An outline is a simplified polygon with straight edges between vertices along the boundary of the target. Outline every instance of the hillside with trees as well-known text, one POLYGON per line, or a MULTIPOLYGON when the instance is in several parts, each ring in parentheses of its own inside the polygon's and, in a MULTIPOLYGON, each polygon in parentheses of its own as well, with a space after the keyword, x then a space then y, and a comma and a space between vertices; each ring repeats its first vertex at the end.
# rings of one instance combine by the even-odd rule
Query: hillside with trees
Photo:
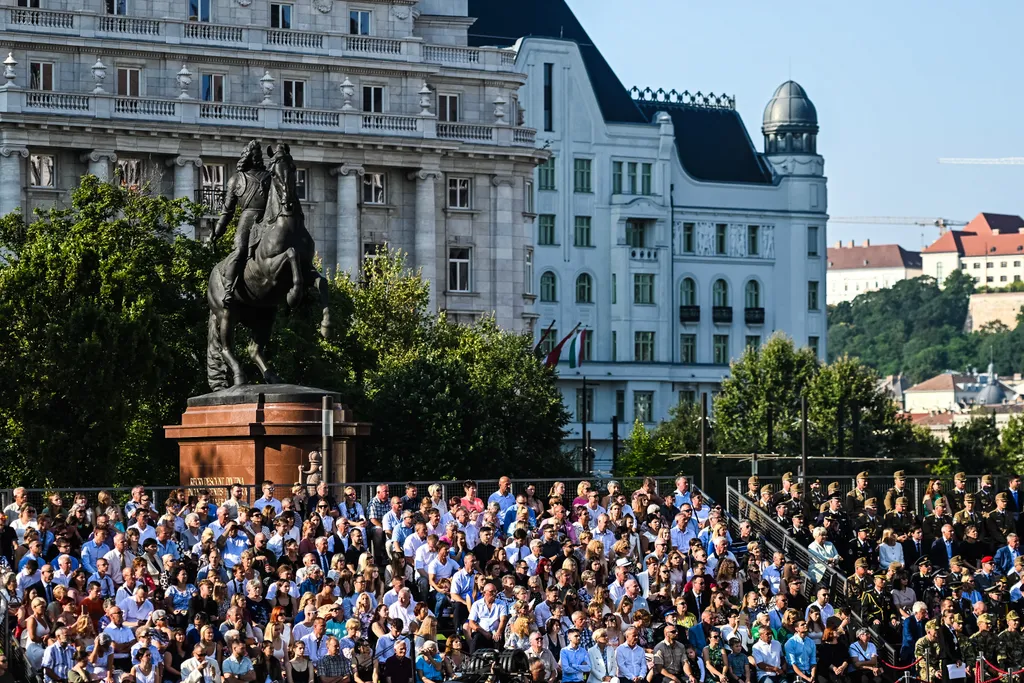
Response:
POLYGON ((851 302, 843 302, 828 309, 828 351, 830 359, 848 356, 857 358, 883 376, 902 372, 915 383, 949 370, 964 372, 969 367, 985 368, 991 359, 998 374, 1010 374, 1024 370, 1024 326, 1011 330, 1000 324, 992 324, 968 335, 964 330, 970 296, 975 289, 973 278, 958 270, 950 274, 941 289, 933 278, 925 277, 901 281, 890 288, 862 294, 851 302))

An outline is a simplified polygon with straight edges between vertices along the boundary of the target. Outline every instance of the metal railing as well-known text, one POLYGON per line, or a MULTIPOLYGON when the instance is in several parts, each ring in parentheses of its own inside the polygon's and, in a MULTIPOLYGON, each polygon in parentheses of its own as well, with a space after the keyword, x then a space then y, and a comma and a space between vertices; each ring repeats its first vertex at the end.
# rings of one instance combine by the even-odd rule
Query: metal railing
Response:
POLYGON ((831 603, 835 606, 845 607, 850 615, 851 633, 862 626, 867 629, 882 658, 892 664, 898 663, 898 651, 894 645, 886 641, 876 629, 861 620, 860 605, 852 604, 847 600, 846 578, 839 571, 817 559, 807 547, 800 543, 759 507, 743 495, 733 485, 726 485, 726 511, 740 519, 746 519, 765 542, 766 547, 773 552, 782 552, 786 559, 794 561, 801 570, 813 580, 820 571, 821 577, 812 585, 811 581, 804 581, 804 595, 810 599, 820 586, 829 588, 831 603))

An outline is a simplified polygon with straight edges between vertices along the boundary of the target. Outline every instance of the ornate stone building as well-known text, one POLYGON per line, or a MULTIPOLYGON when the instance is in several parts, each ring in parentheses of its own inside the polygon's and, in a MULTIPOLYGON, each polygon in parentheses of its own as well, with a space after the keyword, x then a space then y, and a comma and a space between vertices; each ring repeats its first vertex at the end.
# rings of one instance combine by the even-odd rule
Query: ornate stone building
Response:
POLYGON ((23 211, 62 203, 86 172, 171 196, 191 198, 218 210, 224 184, 245 141, 288 142, 300 167, 299 182, 308 222, 326 267, 351 272, 386 243, 404 251, 432 284, 433 303, 461 322, 492 312, 504 328, 532 329, 532 208, 532 169, 547 154, 535 148, 535 131, 519 125, 518 92, 526 77, 516 70, 514 50, 467 47, 467 0, 1 0, 5 84, 0 89, 0 212, 23 211))

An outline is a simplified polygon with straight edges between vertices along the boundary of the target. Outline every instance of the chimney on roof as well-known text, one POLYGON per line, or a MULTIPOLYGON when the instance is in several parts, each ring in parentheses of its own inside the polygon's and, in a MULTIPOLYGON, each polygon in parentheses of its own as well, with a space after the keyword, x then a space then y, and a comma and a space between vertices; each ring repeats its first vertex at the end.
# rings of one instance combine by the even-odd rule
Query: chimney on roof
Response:
POLYGON ((835 248, 842 248, 842 241, 840 240, 835 244, 835 248))
POLYGON ((870 245, 870 241, 869 239, 865 239, 863 245, 865 247, 869 247, 870 245))

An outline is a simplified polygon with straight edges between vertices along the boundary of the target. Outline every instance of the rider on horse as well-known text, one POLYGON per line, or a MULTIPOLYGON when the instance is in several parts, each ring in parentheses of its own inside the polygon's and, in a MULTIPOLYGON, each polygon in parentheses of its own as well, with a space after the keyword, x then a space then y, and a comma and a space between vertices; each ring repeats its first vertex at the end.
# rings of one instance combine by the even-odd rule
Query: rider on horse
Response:
POLYGON ((229 179, 226 189, 226 196, 221 215, 213 232, 213 240, 217 239, 223 235, 234 214, 236 207, 241 207, 235 233, 234 250, 230 256, 225 279, 224 307, 234 303, 236 284, 244 271, 247 260, 251 258, 250 233, 253 227, 263 220, 271 181, 271 176, 264 164, 262 151, 258 141, 252 140, 245 148, 237 164, 237 172, 229 179))

